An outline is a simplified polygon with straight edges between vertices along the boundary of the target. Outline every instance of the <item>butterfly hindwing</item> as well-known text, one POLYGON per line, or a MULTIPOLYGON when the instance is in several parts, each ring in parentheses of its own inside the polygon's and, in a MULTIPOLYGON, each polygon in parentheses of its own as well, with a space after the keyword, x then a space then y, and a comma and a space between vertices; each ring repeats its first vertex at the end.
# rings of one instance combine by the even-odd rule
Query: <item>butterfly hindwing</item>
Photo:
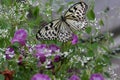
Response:
POLYGON ((75 30, 79 30, 84 29, 87 24, 87 21, 86 20, 82 21, 77 21, 69 19, 66 20, 66 22, 71 26, 69 27, 75 30))
POLYGON ((64 22, 62 22, 58 33, 57 39, 62 42, 65 42, 71 39, 72 37, 72 31, 70 30, 69 25, 68 25, 64 22))
POLYGON ((60 21, 59 20, 55 20, 51 22, 45 26, 40 29, 36 35, 36 38, 39 40, 53 40, 57 38, 58 31, 59 29, 60 21))

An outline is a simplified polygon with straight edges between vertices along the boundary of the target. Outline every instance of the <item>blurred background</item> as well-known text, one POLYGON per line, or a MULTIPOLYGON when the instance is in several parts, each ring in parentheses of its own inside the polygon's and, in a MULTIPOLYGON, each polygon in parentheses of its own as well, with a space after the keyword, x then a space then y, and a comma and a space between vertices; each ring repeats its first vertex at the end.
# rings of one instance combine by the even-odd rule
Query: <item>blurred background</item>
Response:
MULTIPOLYGON (((101 15, 102 11, 103 11, 107 9, 108 10, 106 14, 106 18, 102 18, 104 19, 104 23, 105 25, 102 29, 103 32, 109 31, 113 33, 114 42, 115 43, 110 45, 112 46, 110 47, 115 48, 120 46, 120 0, 95 0, 95 9, 96 17, 99 18, 104 17, 101 15)), ((116 75, 117 73, 119 77, 120 75, 120 59, 118 58, 113 58, 112 61, 112 67, 115 71, 116 75)))
POLYGON ((97 18, 103 17, 102 16, 100 13, 105 10, 108 9, 107 13, 106 14, 107 19, 105 20, 104 21, 105 26, 102 28, 102 30, 103 32, 108 31, 112 32, 113 34, 114 39, 115 43, 115 44, 111 46, 116 47, 118 47, 120 44, 120 0, 113 0, 115 1, 111 0, 95 0, 95 11, 97 18))

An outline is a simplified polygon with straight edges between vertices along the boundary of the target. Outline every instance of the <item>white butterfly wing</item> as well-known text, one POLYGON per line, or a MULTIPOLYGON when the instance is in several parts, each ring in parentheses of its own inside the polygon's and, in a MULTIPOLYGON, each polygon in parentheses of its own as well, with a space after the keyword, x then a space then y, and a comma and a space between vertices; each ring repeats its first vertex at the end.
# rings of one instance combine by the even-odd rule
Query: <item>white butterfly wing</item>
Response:
POLYGON ((43 27, 37 32, 36 37, 38 40, 53 40, 57 38, 57 36, 59 29, 60 25, 59 27, 60 23, 60 21, 59 20, 55 20, 51 22, 50 23, 43 27))
POLYGON ((69 40, 71 40, 72 36, 72 33, 74 33, 70 30, 69 25, 68 26, 65 22, 61 22, 60 28, 58 34, 57 39, 60 41, 65 42, 69 40))
POLYGON ((75 30, 79 30, 83 28, 87 25, 87 22, 85 18, 86 11, 88 7, 86 4, 87 3, 81 2, 79 2, 70 7, 66 13, 65 13, 64 17, 66 20, 66 21, 70 26, 72 28, 75 30))
POLYGON ((69 27, 75 30, 79 30, 84 29, 87 24, 87 21, 86 20, 82 21, 78 21, 67 19, 66 22, 71 26, 69 27))

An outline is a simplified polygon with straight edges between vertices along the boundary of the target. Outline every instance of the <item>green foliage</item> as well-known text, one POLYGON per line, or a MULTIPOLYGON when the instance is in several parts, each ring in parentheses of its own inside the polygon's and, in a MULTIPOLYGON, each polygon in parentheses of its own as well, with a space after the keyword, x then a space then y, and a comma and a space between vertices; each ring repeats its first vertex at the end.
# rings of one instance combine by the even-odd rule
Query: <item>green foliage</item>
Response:
POLYGON ((94 9, 89 9, 91 10, 88 10, 87 14, 87 18, 90 20, 94 20, 95 18, 95 14, 93 10, 94 9))
POLYGON ((4 5, 9 6, 15 1, 13 0, 1 0, 1 4, 4 5))
POLYGON ((0 80, 4 80, 4 76, 0 75, 0 80))
POLYGON ((99 21, 99 25, 104 26, 104 23, 102 19, 100 20, 99 21))
POLYGON ((92 29, 92 27, 91 26, 87 26, 85 31, 89 34, 91 33, 92 29))

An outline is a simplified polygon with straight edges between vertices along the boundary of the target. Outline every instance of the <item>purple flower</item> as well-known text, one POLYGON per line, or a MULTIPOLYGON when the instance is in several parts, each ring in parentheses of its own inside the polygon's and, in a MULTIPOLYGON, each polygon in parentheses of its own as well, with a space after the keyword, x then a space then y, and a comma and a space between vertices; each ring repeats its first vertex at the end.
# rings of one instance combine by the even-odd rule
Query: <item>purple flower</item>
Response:
POLYGON ((96 74, 92 74, 90 78, 90 80, 104 80, 104 78, 101 74, 95 73, 96 74))
POLYGON ((69 80, 80 80, 80 78, 78 76, 74 75, 72 75, 69 80))
POLYGON ((49 45, 49 48, 52 52, 53 54, 56 50, 57 51, 61 49, 57 46, 53 44, 49 45))
POLYGON ((46 60, 46 56, 44 54, 40 54, 40 55, 39 59, 41 63, 44 63, 46 60))
POLYGON ((34 75, 31 79, 32 80, 51 80, 51 78, 47 75, 38 73, 34 75))
POLYGON ((61 56, 60 55, 56 55, 54 58, 54 62, 59 62, 61 60, 61 56))
POLYGON ((35 49, 40 49, 47 48, 47 45, 45 44, 39 44, 35 46, 37 48, 35 49))
POLYGON ((16 31, 13 38, 12 38, 11 42, 12 44, 16 42, 20 43, 21 45, 25 45, 27 36, 27 31, 23 29, 20 29, 16 31))
POLYGON ((51 50, 48 49, 46 44, 39 44, 35 46, 35 50, 36 52, 35 56, 39 58, 41 55, 42 54, 44 54, 46 57, 51 56, 51 50))
POLYGON ((14 55, 14 49, 12 47, 8 47, 5 52, 5 55, 6 59, 10 59, 14 57, 15 53, 14 55))
POLYGON ((72 36, 72 44, 74 45, 78 43, 78 36, 74 34, 72 36))
MULTIPOLYGON (((35 55, 34 56, 38 58, 39 62, 38 60, 38 66, 44 63, 48 57, 52 55, 52 52, 54 52, 60 49, 59 48, 59 47, 55 45, 51 44, 53 45, 48 46, 45 44, 39 44, 35 46, 35 55)), ((52 63, 48 63, 50 64, 47 64, 47 68, 51 69, 52 68, 54 67, 52 63)), ((55 59, 56 62, 58 62, 60 58, 60 56, 56 56, 55 59)))
POLYGON ((36 53, 44 53, 47 48, 47 45, 45 44, 39 44, 35 46, 36 53))

